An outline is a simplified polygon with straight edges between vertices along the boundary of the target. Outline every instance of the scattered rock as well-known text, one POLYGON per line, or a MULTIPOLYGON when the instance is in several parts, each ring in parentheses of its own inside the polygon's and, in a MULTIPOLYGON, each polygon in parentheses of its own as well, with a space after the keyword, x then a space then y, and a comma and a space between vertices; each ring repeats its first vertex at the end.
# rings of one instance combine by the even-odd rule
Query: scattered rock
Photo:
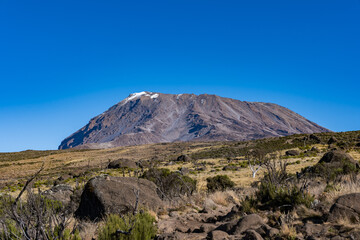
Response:
POLYGON ((71 200, 71 196, 73 193, 73 189, 71 186, 64 184, 61 184, 54 186, 50 189, 43 192, 43 195, 53 200, 59 201, 66 205, 68 205, 69 204, 71 200))
POLYGON ((128 169, 136 169, 137 167, 137 166, 136 162, 128 159, 120 159, 112 161, 108 164, 108 168, 111 169, 127 168, 128 169))
POLYGON ((188 168, 184 167, 183 166, 180 170, 180 173, 183 175, 188 175, 190 171, 188 168))
POLYGON ((204 202, 204 204, 202 212, 205 213, 209 213, 215 210, 219 207, 212 199, 208 198, 206 198, 204 202))
POLYGON ((228 235, 226 232, 218 230, 213 230, 215 231, 210 232, 207 237, 207 239, 212 240, 226 240, 230 239, 229 233, 228 235))
POLYGON ((139 190, 139 205, 145 206, 153 210, 158 210, 163 204, 156 192, 156 184, 145 179, 140 179, 132 177, 121 177, 99 176, 89 180, 85 187, 81 197, 80 205, 75 214, 78 217, 84 219, 99 220, 107 214, 110 213, 119 213, 123 214, 133 210, 136 200, 135 192, 139 190))
POLYGON ((315 135, 313 134, 312 133, 309 137, 311 141, 312 140, 316 143, 321 143, 321 139, 315 135))
POLYGON ((310 151, 315 152, 319 152, 319 149, 318 148, 314 146, 315 147, 312 147, 310 151))
POLYGON ((256 230, 257 229, 264 225, 264 222, 261 217, 256 214, 251 214, 243 217, 239 220, 234 220, 228 223, 221 225, 217 228, 217 230, 221 230, 227 232, 228 234, 235 235, 239 235, 250 229, 256 230))
POLYGON ((360 221, 360 193, 350 193, 352 194, 347 194, 339 197, 336 201, 332 206, 329 214, 328 221, 335 222, 340 219, 346 219, 353 223, 359 223, 360 221))
POLYGON ((228 165, 222 168, 224 169, 221 170, 226 171, 236 171, 240 168, 239 167, 232 165, 228 165))
POLYGON ((177 157, 176 161, 185 162, 190 162, 191 160, 191 158, 187 155, 181 155, 177 157))
POLYGON ((341 151, 335 150, 336 151, 331 151, 324 154, 324 156, 320 159, 319 164, 324 163, 328 165, 328 167, 336 168, 341 167, 345 164, 343 163, 351 163, 357 167, 355 168, 360 168, 359 163, 353 159, 350 155, 346 153, 341 151))
POLYGON ((333 135, 328 141, 328 143, 329 145, 334 143, 338 142, 338 141, 333 135))
POLYGON ((245 233, 245 237, 242 239, 251 240, 263 240, 262 236, 260 234, 253 230, 247 230, 245 233))
POLYGON ((299 155, 299 152, 296 150, 289 150, 285 152, 285 155, 288 156, 295 156, 299 155))

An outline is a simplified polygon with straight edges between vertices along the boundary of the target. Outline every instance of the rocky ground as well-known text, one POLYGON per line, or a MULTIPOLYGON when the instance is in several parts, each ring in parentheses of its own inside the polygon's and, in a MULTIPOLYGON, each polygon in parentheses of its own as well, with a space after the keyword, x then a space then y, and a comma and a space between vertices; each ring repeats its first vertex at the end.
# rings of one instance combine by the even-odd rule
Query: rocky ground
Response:
MULTIPOLYGON (((307 140, 302 137, 285 138, 280 140, 240 143, 232 145, 207 145, 192 149, 187 147, 178 152, 174 151, 177 157, 158 154, 158 159, 140 159, 120 158, 108 162, 104 169, 92 170, 77 176, 66 175, 56 176, 51 182, 52 186, 47 188, 45 181, 41 178, 32 182, 33 189, 49 199, 62 202, 69 221, 67 227, 77 232, 81 239, 97 239, 102 228, 106 223, 108 214, 121 214, 147 212, 154 217, 156 226, 156 239, 360 239, 360 174, 359 157, 360 137, 351 133, 347 137, 335 136, 320 137, 308 135, 307 140), (270 145, 273 151, 267 152, 267 164, 261 165, 261 171, 253 178, 246 158, 252 157, 243 154, 243 149, 268 149, 270 145), (218 188, 210 188, 206 177, 214 177, 220 175, 227 175, 232 183, 221 182, 225 186, 218 188)), ((6 204, 1 203, 0 221, 8 219, 6 204)), ((27 201, 30 195, 25 194, 21 201, 27 201)), ((11 195, 16 196, 20 191, 13 191, 11 195)), ((6 196, 8 192, 3 191, 2 196, 6 196)))

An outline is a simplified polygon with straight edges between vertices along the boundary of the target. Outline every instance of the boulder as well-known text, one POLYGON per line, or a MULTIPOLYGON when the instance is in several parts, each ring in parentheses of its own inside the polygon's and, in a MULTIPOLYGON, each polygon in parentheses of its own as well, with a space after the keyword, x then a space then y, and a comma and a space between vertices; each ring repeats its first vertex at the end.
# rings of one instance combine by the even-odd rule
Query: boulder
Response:
POLYGON ((140 179, 132 177, 111 177, 106 175, 93 178, 88 181, 81 196, 80 204, 74 215, 80 219, 99 220, 109 213, 125 214, 134 210, 136 199, 136 192, 139 191, 138 198, 139 206, 144 206, 152 210, 157 211, 163 204, 156 192, 157 187, 154 183, 145 179, 140 179))
POLYGON ((112 161, 108 164, 108 168, 111 169, 117 169, 121 168, 132 169, 136 169, 138 167, 135 161, 134 161, 127 159, 119 159, 117 160, 112 161))
POLYGON ((176 161, 185 162, 190 162, 191 160, 191 158, 187 155, 181 155, 177 157, 176 161))
POLYGON ((360 221, 360 193, 350 193, 352 194, 347 194, 339 197, 335 202, 330 209, 330 212, 328 217, 328 221, 334 222, 340 219, 345 219, 349 220, 354 223, 359 223, 360 221))
POLYGON ((299 155, 299 152, 296 150, 289 150, 285 152, 285 155, 288 156, 295 156, 299 155))
POLYGON ((225 240, 230 239, 229 233, 228 235, 226 232, 218 230, 213 230, 215 231, 210 232, 207 237, 207 239, 212 240, 225 240))
POLYGON ((333 135, 328 141, 328 143, 329 145, 334 143, 338 142, 338 141, 333 135))
POLYGON ((218 230, 224 231, 232 235, 239 235, 244 233, 245 231, 250 230, 254 230, 258 229, 264 225, 265 224, 263 220, 259 215, 255 214, 251 214, 243 217, 238 220, 234 220, 228 223, 219 226, 217 229, 218 230))
POLYGON ((262 236, 260 234, 253 230, 247 230, 245 233, 245 237, 242 239, 251 240, 263 240, 262 236))
POLYGON ((314 141, 316 143, 320 143, 321 141, 321 139, 317 136, 313 134, 312 134, 309 136, 310 140, 314 141))
POLYGON ((43 195, 50 199, 62 202, 64 205, 68 205, 70 203, 72 194, 73 194, 73 189, 71 186, 64 184, 59 184, 55 186, 54 186, 50 189, 43 192, 43 195))
POLYGON ((358 169, 359 167, 359 163, 352 158, 351 156, 346 153, 341 151, 335 150, 336 151, 332 151, 325 153, 318 163, 324 163, 332 166, 333 167, 337 167, 342 165, 347 162, 347 163, 351 163, 355 165, 358 169))
POLYGON ((232 165, 226 165, 228 166, 224 166, 222 170, 225 171, 235 171, 239 170, 239 167, 232 165))
POLYGON ((319 152, 319 149, 318 148, 314 146, 315 147, 312 147, 310 151, 315 152, 319 152))

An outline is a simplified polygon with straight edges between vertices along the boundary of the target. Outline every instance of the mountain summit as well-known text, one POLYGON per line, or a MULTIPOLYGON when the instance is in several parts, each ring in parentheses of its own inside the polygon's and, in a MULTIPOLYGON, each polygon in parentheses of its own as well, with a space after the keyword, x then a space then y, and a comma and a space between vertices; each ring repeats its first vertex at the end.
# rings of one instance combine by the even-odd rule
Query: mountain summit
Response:
POLYGON ((63 149, 75 147, 102 148, 153 143, 196 140, 201 141, 216 141, 247 140, 278 136, 282 136, 301 133, 328 132, 329 130, 310 121, 290 110, 276 104, 257 102, 249 102, 205 94, 198 95, 192 94, 167 94, 148 92, 132 93, 126 98, 103 113, 95 117, 85 126, 62 141, 58 149, 63 149))

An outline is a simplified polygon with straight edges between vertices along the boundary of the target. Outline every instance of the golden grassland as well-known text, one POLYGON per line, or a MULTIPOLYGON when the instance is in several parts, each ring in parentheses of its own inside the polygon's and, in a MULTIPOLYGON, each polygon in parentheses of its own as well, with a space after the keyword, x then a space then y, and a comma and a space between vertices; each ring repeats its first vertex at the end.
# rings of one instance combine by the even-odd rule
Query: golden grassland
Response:
MULTIPOLYGON (((189 152, 186 147, 181 145, 176 152, 171 145, 148 145, 128 147, 124 147, 112 149, 92 150, 77 152, 62 152, 48 156, 38 158, 24 159, 16 161, 16 164, 12 164, 1 167, 1 181, 4 183, 16 183, 19 181, 23 181, 38 170, 45 161, 45 167, 42 178, 44 183, 50 179, 54 180, 61 176, 69 174, 77 175, 81 175, 81 173, 88 172, 87 178, 100 174, 109 174, 115 176, 122 176, 123 172, 119 170, 106 169, 108 162, 120 158, 133 159, 134 161, 150 159, 158 159, 161 161, 157 167, 163 168, 167 168, 172 171, 177 171, 182 168, 186 168, 190 170, 189 176, 197 180, 197 186, 199 190, 206 190, 206 178, 222 174, 228 175, 235 183, 237 187, 248 187, 253 182, 261 178, 264 172, 264 168, 260 169, 255 178, 252 178, 252 173, 248 167, 225 171, 223 167, 233 163, 236 167, 236 163, 240 161, 246 161, 242 158, 237 158, 230 160, 224 158, 202 159, 195 162, 184 163, 182 162, 176 162, 172 165, 165 164, 175 159, 177 155, 188 154, 192 152, 196 152, 196 144, 189 152), (200 163, 205 165, 205 170, 201 171, 194 171, 200 163)), ((287 167, 289 173, 293 173, 300 172, 302 168, 314 165, 321 157, 324 153, 319 153, 314 157, 292 158, 287 160, 289 164, 287 167)), ((360 160, 360 154, 354 150, 348 153, 356 160, 360 160)), ((128 171, 124 173, 128 177, 128 171)), ((203 146, 199 148, 203 151, 203 146)), ((15 192, 20 190, 16 188, 15 192)))
MULTIPOLYGON (((26 151, 14 153, 0 153, 0 187, 8 190, 9 186, 18 185, 18 189, 12 187, 12 191, 17 191, 25 180, 39 169, 44 162, 45 167, 40 180, 49 187, 51 184, 46 184, 62 176, 70 176, 73 178, 83 176, 83 181, 91 177, 103 173, 115 176, 123 176, 124 172, 118 170, 106 169, 109 162, 121 158, 136 161, 142 160, 157 163, 156 167, 165 168, 176 171, 186 167, 189 171, 189 176, 197 180, 197 186, 200 191, 206 189, 206 178, 222 174, 228 175, 235 183, 237 187, 246 187, 261 177, 264 172, 263 168, 258 172, 256 178, 252 178, 250 168, 240 164, 245 161, 244 156, 236 152, 245 146, 249 146, 258 144, 269 145, 273 144, 276 148, 280 146, 278 151, 282 156, 287 149, 283 148, 284 143, 287 144, 296 141, 302 142, 301 138, 307 135, 296 135, 287 137, 243 142, 184 142, 153 144, 105 149, 77 149, 61 150, 39 151, 26 151), (197 153, 205 153, 208 154, 187 163, 175 161, 178 156, 184 154, 191 156, 201 156, 197 153), (230 165, 238 167, 235 171, 228 170, 224 172, 223 167, 230 165), (227 153, 233 151, 232 155, 227 153), (167 164, 173 161, 172 165, 167 164), (199 166, 204 168, 199 170, 199 166)), ((287 168, 289 173, 293 173, 300 172, 302 168, 316 164, 330 146, 326 145, 326 140, 321 144, 312 144, 306 147, 308 148, 315 146, 319 149, 319 152, 310 156, 304 155, 287 159, 289 165, 287 168)), ((360 161, 360 153, 358 148, 352 148, 348 153, 356 160, 360 161)), ((355 138, 360 134, 359 132, 349 132, 344 139, 355 138)), ((291 147, 304 153, 304 148, 298 144, 298 147, 291 147)), ((326 133, 319 135, 328 138, 332 133, 326 133)), ((345 133, 334 133, 339 139, 345 133)))

